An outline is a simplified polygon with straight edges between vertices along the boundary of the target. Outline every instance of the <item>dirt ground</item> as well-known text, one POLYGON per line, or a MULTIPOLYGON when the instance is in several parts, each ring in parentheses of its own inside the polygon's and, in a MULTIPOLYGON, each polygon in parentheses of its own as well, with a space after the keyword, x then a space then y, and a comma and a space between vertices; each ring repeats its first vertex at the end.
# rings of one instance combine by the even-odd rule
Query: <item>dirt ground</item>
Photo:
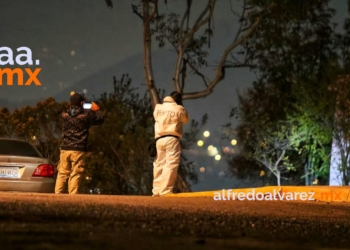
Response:
POLYGON ((10 193, 0 193, 0 249, 160 249, 299 249, 350 249, 350 203, 322 202, 268 201, 215 201, 211 198, 146 197, 136 196, 78 195, 69 195, 10 193))

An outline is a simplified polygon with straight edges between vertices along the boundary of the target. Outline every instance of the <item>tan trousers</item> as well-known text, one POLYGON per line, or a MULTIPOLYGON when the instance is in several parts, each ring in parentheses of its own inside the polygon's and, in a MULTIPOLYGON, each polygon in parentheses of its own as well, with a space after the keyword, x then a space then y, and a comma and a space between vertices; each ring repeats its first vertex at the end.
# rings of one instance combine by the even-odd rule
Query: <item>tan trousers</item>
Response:
POLYGON ((64 188, 68 178, 68 190, 69 194, 75 194, 79 193, 79 185, 82 178, 83 173, 84 169, 84 157, 87 152, 75 151, 65 150, 61 150, 60 155, 60 161, 57 168, 58 169, 58 173, 56 181, 55 192, 57 194, 63 193, 64 188))
POLYGON ((153 195, 164 195, 172 192, 177 178, 177 173, 180 161, 181 151, 180 140, 176 138, 172 137, 165 137, 157 140, 157 155, 154 161, 153 166, 154 166, 153 173, 154 177, 153 184, 153 195))

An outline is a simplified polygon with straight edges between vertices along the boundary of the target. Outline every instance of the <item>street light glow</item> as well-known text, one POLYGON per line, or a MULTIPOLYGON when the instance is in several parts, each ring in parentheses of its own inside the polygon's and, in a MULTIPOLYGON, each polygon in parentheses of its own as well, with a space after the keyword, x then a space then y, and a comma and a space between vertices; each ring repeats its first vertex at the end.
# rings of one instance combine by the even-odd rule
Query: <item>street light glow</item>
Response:
POLYGON ((203 133, 204 137, 209 137, 210 136, 210 132, 208 131, 206 131, 203 133))
POLYGON ((215 160, 219 161, 221 159, 221 155, 217 154, 215 157, 215 160))
POLYGON ((203 146, 204 142, 201 140, 200 139, 197 143, 198 146, 203 146))
POLYGON ((233 139, 231 142, 231 143, 233 146, 237 144, 237 140, 233 139))
POLYGON ((210 156, 214 156, 218 154, 218 149, 217 148, 212 146, 211 148, 210 146, 210 150, 208 146, 208 155, 210 156))

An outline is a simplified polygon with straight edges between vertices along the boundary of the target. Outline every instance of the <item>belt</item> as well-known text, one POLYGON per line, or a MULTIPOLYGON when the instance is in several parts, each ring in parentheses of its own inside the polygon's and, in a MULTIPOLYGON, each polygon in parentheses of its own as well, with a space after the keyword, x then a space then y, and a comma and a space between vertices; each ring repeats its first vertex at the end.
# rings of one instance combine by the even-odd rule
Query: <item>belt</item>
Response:
POLYGON ((177 136, 173 135, 164 135, 162 136, 161 136, 155 139, 157 141, 159 139, 166 137, 174 137, 178 139, 181 139, 177 136))

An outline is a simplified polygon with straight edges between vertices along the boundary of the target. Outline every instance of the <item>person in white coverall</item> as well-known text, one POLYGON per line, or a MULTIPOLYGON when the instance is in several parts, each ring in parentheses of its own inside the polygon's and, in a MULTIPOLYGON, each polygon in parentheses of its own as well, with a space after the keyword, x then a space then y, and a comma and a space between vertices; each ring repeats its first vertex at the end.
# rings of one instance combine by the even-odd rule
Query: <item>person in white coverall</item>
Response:
POLYGON ((189 119, 188 114, 182 104, 182 94, 174 90, 169 96, 165 97, 162 104, 157 104, 153 113, 155 121, 155 138, 162 137, 157 140, 156 146, 157 150, 157 155, 153 164, 154 168, 153 175, 154 173, 153 188, 153 196, 160 196, 172 193, 177 177, 177 173, 180 161, 181 152, 180 139, 182 136, 182 125, 188 123, 189 119))

